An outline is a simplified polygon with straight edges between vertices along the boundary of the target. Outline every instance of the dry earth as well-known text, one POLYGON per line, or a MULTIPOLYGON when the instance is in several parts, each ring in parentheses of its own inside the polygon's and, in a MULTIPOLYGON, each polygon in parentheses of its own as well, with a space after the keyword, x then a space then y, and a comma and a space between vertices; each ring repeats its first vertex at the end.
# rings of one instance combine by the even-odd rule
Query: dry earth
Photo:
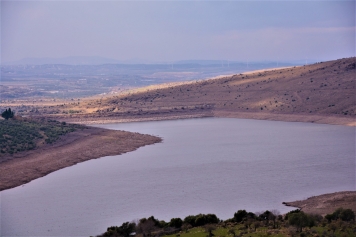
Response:
POLYGON ((356 191, 346 191, 342 192, 338 192, 316 196, 311 197, 305 200, 290 202, 284 202, 285 205, 299 208, 303 211, 307 213, 324 215, 333 213, 336 209, 341 207, 345 209, 351 209, 356 213, 356 191))
POLYGON ((304 66, 258 71, 215 78, 206 80, 151 86, 134 90, 114 96, 92 99, 47 106, 26 107, 22 108, 24 114, 32 116, 48 117, 63 121, 82 123, 95 123, 136 121, 202 117, 229 117, 323 123, 355 126, 356 111, 355 96, 355 67, 356 57, 325 62, 304 66))
POLYGON ((0 191, 18 186, 30 182, 30 181, 44 176, 57 170, 77 164, 77 163, 110 155, 116 155, 132 151, 142 146, 153 144, 161 141, 161 139, 153 136, 121 131, 110 130, 99 128, 89 128, 70 133, 64 136, 53 145, 47 145, 33 151, 23 152, 13 156, 9 159, 0 163, 0 191))

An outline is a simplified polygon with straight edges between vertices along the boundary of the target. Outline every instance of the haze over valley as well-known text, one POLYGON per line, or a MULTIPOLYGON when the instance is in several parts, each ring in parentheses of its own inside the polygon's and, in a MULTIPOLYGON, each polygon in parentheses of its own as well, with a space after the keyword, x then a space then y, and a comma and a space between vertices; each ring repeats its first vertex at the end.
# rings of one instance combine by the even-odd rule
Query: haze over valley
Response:
POLYGON ((5 65, 1 65, 0 101, 15 100, 29 100, 68 99, 79 98, 102 94, 114 94, 129 89, 164 83, 205 79, 221 75, 227 75, 245 71, 254 70, 279 66, 290 66, 296 64, 281 62, 238 62, 223 60, 192 60, 154 64, 103 64, 105 60, 94 61, 101 64, 95 65, 92 60, 87 62, 87 64, 81 65, 81 60, 76 60, 76 65, 66 64, 49 64, 50 60, 43 60, 44 64, 37 65, 32 63, 27 64, 5 65))

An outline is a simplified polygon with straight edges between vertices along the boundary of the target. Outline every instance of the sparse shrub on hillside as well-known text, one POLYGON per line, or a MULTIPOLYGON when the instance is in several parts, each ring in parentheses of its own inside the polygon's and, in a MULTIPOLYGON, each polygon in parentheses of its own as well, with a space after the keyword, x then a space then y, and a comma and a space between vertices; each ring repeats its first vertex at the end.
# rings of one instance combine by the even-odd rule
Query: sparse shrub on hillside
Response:
POLYGON ((13 118, 14 116, 14 112, 10 110, 12 109, 10 108, 8 109, 6 109, 6 110, 2 112, 1 116, 5 119, 8 120, 9 118, 13 118))

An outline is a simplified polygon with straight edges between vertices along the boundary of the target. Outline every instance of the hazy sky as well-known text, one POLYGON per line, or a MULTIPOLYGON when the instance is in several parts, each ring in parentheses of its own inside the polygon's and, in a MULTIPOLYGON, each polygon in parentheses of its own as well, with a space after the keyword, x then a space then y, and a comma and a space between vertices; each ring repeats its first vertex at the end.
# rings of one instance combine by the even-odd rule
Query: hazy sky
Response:
POLYGON ((258 60, 303 60, 307 59, 326 60, 355 56, 355 1, 202 1, 88 1, 1 1, 1 60, 6 62, 28 57, 100 56, 121 60, 140 59, 151 61, 170 61, 194 59, 208 59, 249 61, 258 60))

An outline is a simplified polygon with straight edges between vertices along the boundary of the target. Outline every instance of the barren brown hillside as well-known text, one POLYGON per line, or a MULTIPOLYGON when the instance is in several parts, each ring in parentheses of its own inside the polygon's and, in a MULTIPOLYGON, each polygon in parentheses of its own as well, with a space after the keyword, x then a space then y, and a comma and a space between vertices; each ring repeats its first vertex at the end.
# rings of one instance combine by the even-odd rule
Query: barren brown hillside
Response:
POLYGON ((167 119, 191 117, 217 116, 295 121, 302 121, 335 124, 355 125, 355 81, 356 71, 355 67, 356 57, 319 63, 304 66, 270 70, 264 70, 212 79, 183 83, 158 85, 139 89, 117 96, 71 103, 63 105, 42 107, 33 110, 29 114, 56 118, 60 120, 88 123, 92 121, 121 121, 167 119))

